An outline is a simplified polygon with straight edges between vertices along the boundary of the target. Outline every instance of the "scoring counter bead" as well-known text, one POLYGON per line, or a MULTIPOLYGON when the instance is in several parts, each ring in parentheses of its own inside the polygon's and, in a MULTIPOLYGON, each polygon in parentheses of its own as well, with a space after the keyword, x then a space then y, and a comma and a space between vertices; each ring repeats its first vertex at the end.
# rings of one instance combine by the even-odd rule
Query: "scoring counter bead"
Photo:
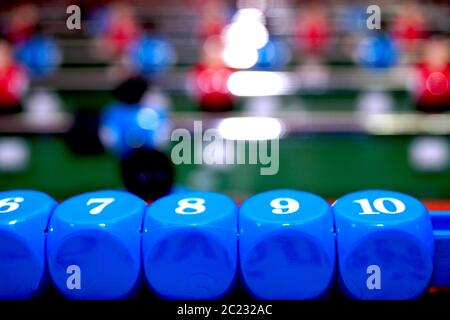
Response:
POLYGON ((149 206, 145 216, 143 242, 143 261, 147 284, 160 296, 167 299, 216 299, 224 297, 233 287, 237 271, 237 206, 231 199, 224 195, 211 192, 188 192, 166 196, 158 200, 149 206))
POLYGON ((241 206, 239 212, 240 244, 240 265, 243 282, 252 295, 260 299, 313 299, 323 297, 332 286, 335 272, 335 246, 333 220, 329 204, 323 199, 311 193, 292 190, 275 190, 258 194, 247 199, 241 206))
POLYGON ((38 295, 47 286, 47 273, 45 259, 45 244, 46 238, 45 233, 50 215, 57 203, 49 196, 39 191, 27 190, 14 190, 0 193, 0 299, 27 299, 38 295))
POLYGON ((349 297, 356 299, 410 299, 417 298, 427 290, 431 279, 433 269, 434 241, 431 221, 428 211, 420 201, 408 195, 396 192, 379 190, 367 190, 349 194, 337 200, 333 206, 337 236, 337 247, 339 266, 339 278, 340 286, 349 297))
POLYGON ((143 215, 146 203, 129 192, 113 191, 100 191, 82 194, 69 199, 59 205, 52 216, 49 227, 47 252, 50 275, 56 288, 68 299, 121 299, 128 298, 135 294, 139 286, 141 278, 141 230, 143 215))

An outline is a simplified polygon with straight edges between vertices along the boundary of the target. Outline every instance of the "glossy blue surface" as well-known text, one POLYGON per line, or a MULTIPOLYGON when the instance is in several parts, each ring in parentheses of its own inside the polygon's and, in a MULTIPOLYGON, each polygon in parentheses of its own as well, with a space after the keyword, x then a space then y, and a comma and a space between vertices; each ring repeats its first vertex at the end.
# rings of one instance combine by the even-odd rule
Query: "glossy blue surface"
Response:
POLYGON ((434 266, 432 282, 432 286, 450 286, 450 211, 434 211, 430 212, 433 228, 433 233, 435 241, 435 249, 434 266))
MULTIPOLYGON (((332 215, 330 205, 323 199, 311 193, 292 190, 275 190, 258 194, 246 200, 239 209, 239 224, 240 236, 239 240, 240 256, 240 264, 242 279, 249 292, 259 299, 281 299, 285 300, 300 299, 312 299, 324 296, 332 285, 335 272, 335 246, 332 215), (277 210, 271 204, 277 198, 291 198, 299 203, 298 211, 294 206, 290 214, 288 208, 277 210)), ((279 200, 278 204, 285 207, 287 204, 286 200, 279 200)))
POLYGON ((15 190, 0 193, 0 299, 24 299, 31 298, 39 294, 46 286, 45 242, 46 238, 45 233, 50 215, 56 205, 56 201, 44 193, 30 190, 15 190))
POLYGON ((158 200, 148 207, 145 217, 142 254, 146 279, 149 286, 160 296, 167 299, 217 299, 223 297, 233 286, 237 271, 237 206, 231 199, 218 193, 197 191, 170 195, 158 200), (190 208, 180 209, 180 201, 185 201, 190 208), (202 199, 199 209, 191 205, 199 201, 194 199, 202 199))
POLYGON ((431 220, 427 210, 420 201, 410 196, 397 192, 378 190, 368 190, 349 194, 337 200, 333 205, 337 238, 337 247, 339 266, 339 280, 341 289, 351 298, 360 299, 410 299, 417 298, 426 291, 431 279, 433 267, 434 243, 431 220), (371 209, 363 209, 361 201, 369 203, 371 209), (403 207, 395 202, 403 202, 403 207))
POLYGON ((141 231, 145 202, 133 195, 126 192, 113 190, 92 192, 76 196, 65 201, 58 206, 51 219, 49 226, 47 251, 50 275, 56 288, 67 298, 74 299, 118 299, 127 298, 136 293, 141 277, 141 261, 140 257, 141 243, 141 231), (98 201, 90 199, 113 199, 113 202, 98 201))
POLYGON ((195 191, 195 190, 189 188, 183 185, 179 184, 174 184, 171 189, 170 194, 178 194, 190 192, 195 191))

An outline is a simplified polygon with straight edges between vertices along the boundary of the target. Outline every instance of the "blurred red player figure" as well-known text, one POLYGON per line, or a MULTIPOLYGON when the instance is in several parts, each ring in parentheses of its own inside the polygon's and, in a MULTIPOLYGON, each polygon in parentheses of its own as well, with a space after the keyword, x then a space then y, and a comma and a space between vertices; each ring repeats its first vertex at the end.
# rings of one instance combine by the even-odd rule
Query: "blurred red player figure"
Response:
POLYGON ((330 42, 330 36, 331 32, 330 25, 331 23, 326 11, 321 4, 311 3, 310 4, 300 9, 299 15, 297 19, 298 23, 296 32, 299 50, 310 56, 320 56, 328 49, 330 42))
POLYGON ((427 35, 426 28, 426 22, 423 11, 425 9, 420 7, 415 1, 410 1, 399 7, 399 8, 393 20, 392 29, 392 33, 394 37, 399 43, 402 49, 407 53, 415 50, 420 40, 425 39, 427 35))
POLYGON ((212 36, 217 36, 221 34, 223 30, 227 23, 227 9, 226 5, 223 0, 198 0, 198 5, 200 12, 200 17, 199 34, 202 40, 204 40, 212 36))
POLYGON ((28 85, 28 77, 24 69, 14 60, 10 45, 5 41, 0 39, 0 113, 12 113, 21 111, 21 106, 20 102, 25 92, 28 85))
POLYGON ((233 71, 233 70, 224 64, 222 55, 223 53, 223 45, 219 36, 214 36, 207 39, 204 44, 201 62, 194 68, 191 78, 193 85, 194 92, 198 101, 200 108, 205 111, 228 111, 232 109, 234 104, 234 97, 229 90, 227 84, 229 78, 233 71))
POLYGON ((450 111, 450 66, 448 40, 444 38, 432 38, 425 44, 424 51, 424 57, 423 62, 417 65, 416 70, 416 102, 418 110, 429 113, 440 112, 446 112, 450 111))
POLYGON ((30 3, 20 5, 11 10, 8 22, 6 28, 6 36, 8 41, 14 45, 17 45, 25 42, 33 36, 36 31, 36 27, 38 19, 38 11, 35 5, 30 3))
POLYGON ((141 28, 137 20, 132 7, 125 3, 119 2, 111 4, 108 10, 107 26, 104 34, 102 38, 102 42, 106 47, 102 48, 107 50, 106 54, 116 58, 119 58, 126 54, 131 45, 139 38, 142 33, 141 28))

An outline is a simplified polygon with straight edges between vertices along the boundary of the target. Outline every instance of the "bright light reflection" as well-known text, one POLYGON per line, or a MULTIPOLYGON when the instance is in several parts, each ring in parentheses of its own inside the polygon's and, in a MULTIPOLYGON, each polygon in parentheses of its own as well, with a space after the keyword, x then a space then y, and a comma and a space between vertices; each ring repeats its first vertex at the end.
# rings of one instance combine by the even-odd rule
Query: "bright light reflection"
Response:
POLYGON ((265 46, 269 39, 269 34, 267 29, 264 24, 265 17, 261 10, 253 8, 248 8, 244 9, 241 9, 234 15, 232 23, 225 28, 222 37, 225 47, 223 55, 224 61, 229 67, 243 69, 251 68, 255 65, 258 59, 258 54, 257 50, 265 46))
POLYGON ((223 58, 226 65, 231 68, 240 69, 248 69, 252 67, 257 63, 258 59, 258 53, 257 49, 247 46, 242 46, 234 44, 230 44, 225 47, 223 54, 223 58))
POLYGON ((219 124, 218 129, 221 135, 224 139, 235 140, 246 140, 250 141, 259 140, 267 140, 278 139, 282 135, 283 129, 282 123, 278 119, 267 117, 241 117, 237 118, 227 118, 222 120, 219 124))
POLYGON ((279 95, 285 93, 288 87, 288 81, 287 77, 284 73, 265 71, 239 71, 232 74, 229 78, 227 84, 229 91, 236 96, 266 96, 279 95))

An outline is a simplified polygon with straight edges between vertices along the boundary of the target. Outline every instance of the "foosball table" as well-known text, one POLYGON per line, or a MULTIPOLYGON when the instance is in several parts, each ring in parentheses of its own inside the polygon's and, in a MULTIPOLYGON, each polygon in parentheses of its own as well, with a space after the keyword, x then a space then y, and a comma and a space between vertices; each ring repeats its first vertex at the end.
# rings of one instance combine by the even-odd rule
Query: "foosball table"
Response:
POLYGON ((444 300, 450 298, 450 88, 449 3, 436 0, 367 3, 363 1, 230 0, 190 1, 168 0, 86 1, 35 0, 0 3, 0 300, 62 301, 71 300, 124 300, 181 304, 180 300, 220 301, 266 305, 276 300, 295 301, 294 309, 303 304, 297 300, 444 300))

